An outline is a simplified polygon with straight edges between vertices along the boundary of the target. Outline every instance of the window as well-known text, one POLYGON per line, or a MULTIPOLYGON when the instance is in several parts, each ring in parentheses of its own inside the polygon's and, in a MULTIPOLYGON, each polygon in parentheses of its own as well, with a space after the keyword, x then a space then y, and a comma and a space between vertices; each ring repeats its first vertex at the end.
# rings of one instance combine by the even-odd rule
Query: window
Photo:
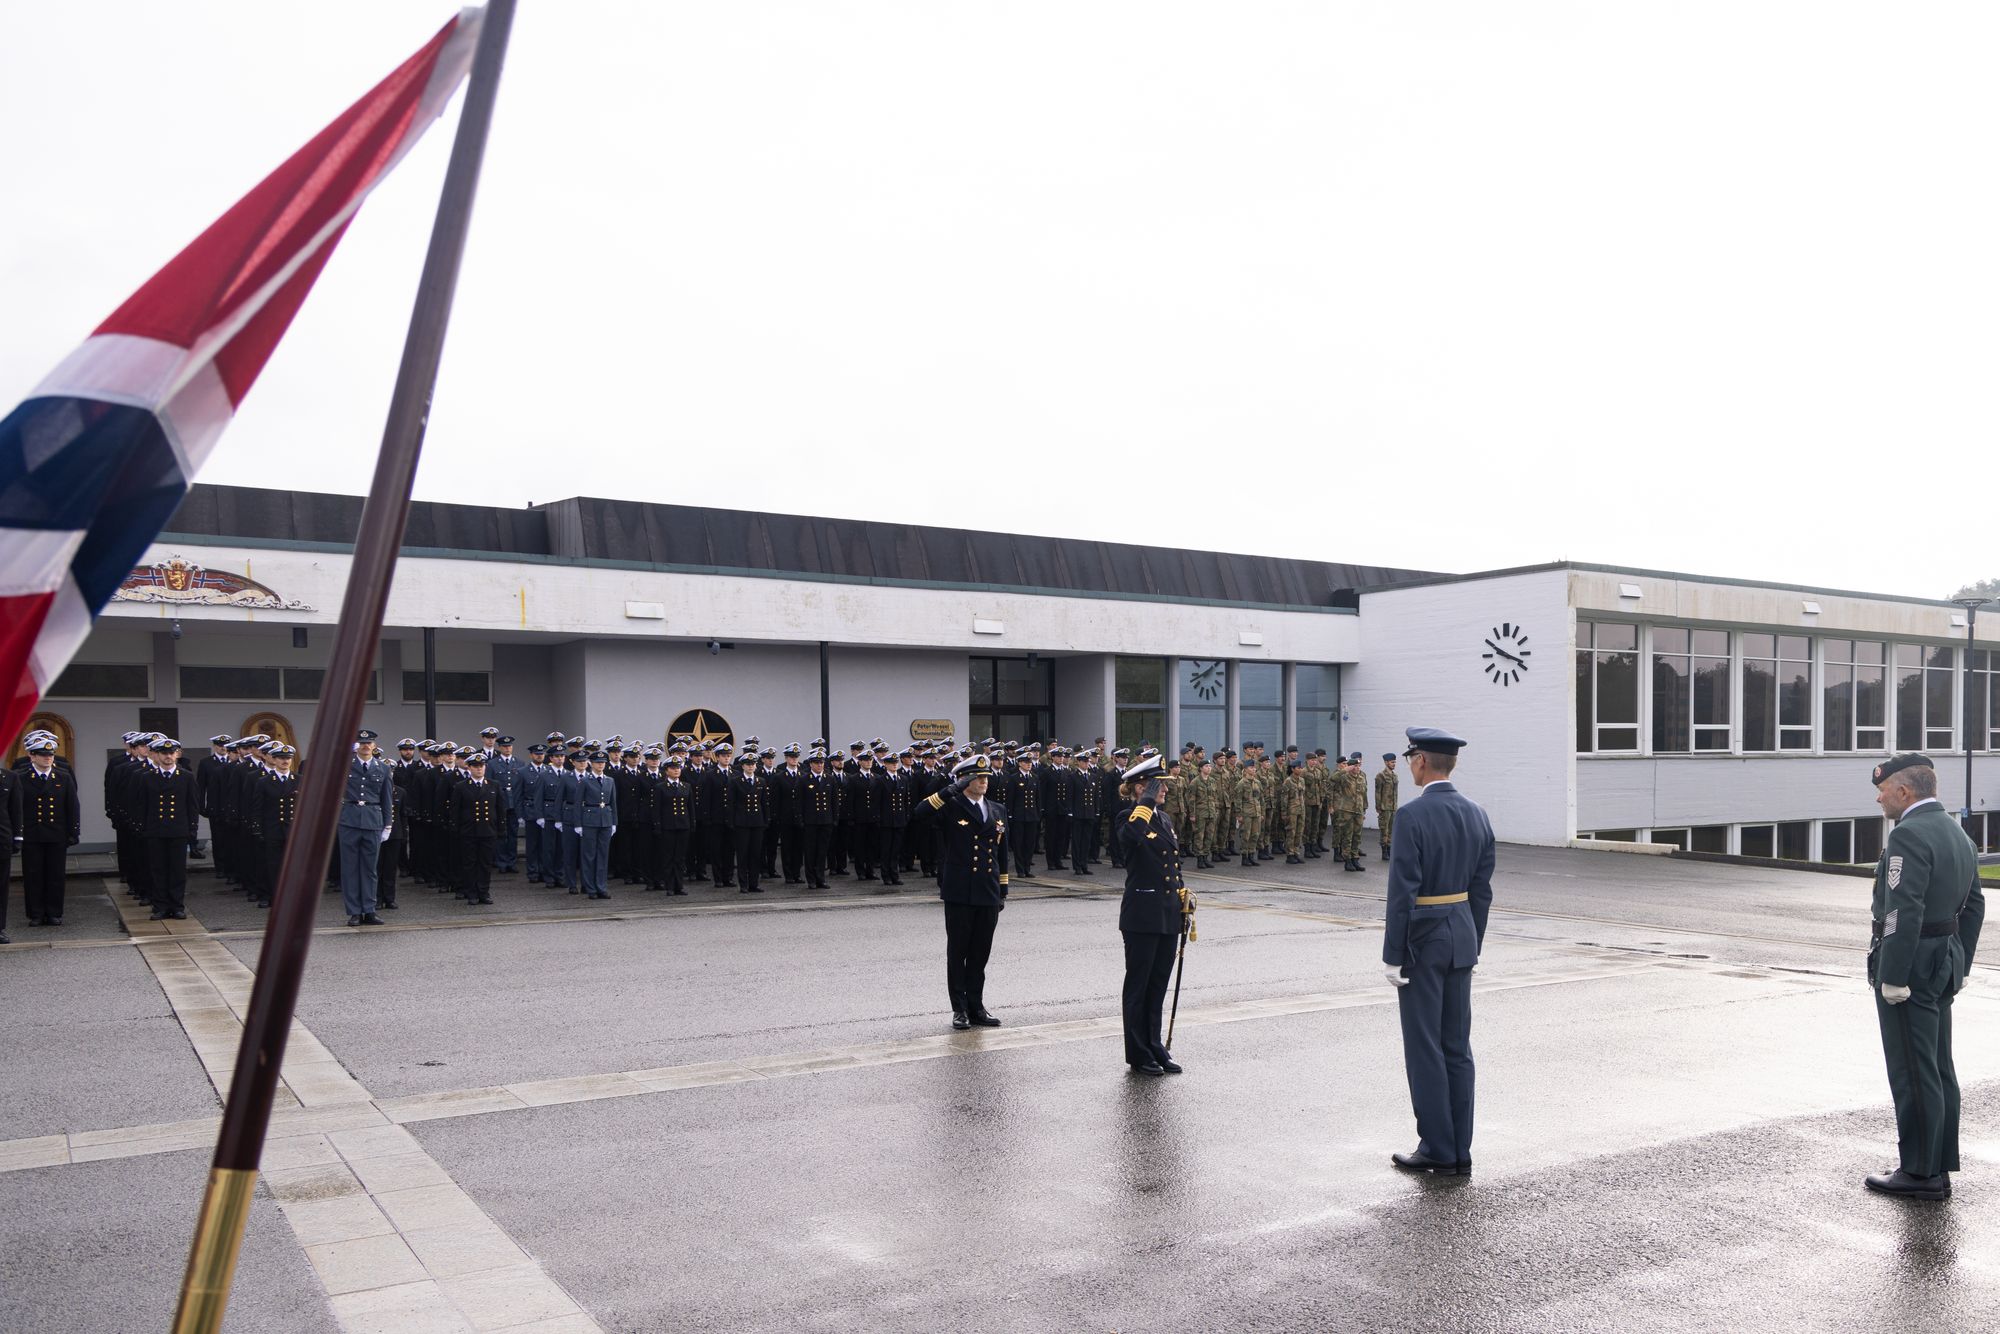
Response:
POLYGON ((1964 725, 1968 747, 1977 750, 2000 750, 2000 652, 1985 650, 1968 651, 1968 662, 1965 680, 1964 725))
POLYGON ((1166 745, 1165 720, 1166 664, 1165 659, 1120 657, 1115 660, 1115 745, 1137 750, 1143 744, 1166 745))
POLYGON ((1902 751, 1948 750, 1952 748, 1952 681, 1955 652, 1952 648, 1901 644, 1895 646, 1896 714, 1896 747, 1902 751))
MULTIPOLYGON (((483 671, 441 671, 435 671, 436 697, 440 704, 491 704, 491 673, 483 671)), ((422 704, 425 698, 425 674, 422 670, 413 671, 405 670, 403 674, 403 702, 407 704, 422 704)))
POLYGON ((1615 829, 1579 833, 1578 838, 1594 841, 1606 841, 1633 842, 1637 840, 1637 829, 1615 829))
POLYGON ((1031 665, 1026 658, 973 657, 969 659, 969 734, 976 739, 991 735, 1001 740, 1045 740, 1051 735, 1053 706, 1053 661, 1039 658, 1031 665))
POLYGON ((90 700, 133 700, 150 701, 153 697, 150 666, 145 664, 106 664, 72 663, 57 678, 45 695, 47 699, 90 700))
POLYGON ((1854 819, 1827 820, 1821 823, 1821 862, 1831 864, 1871 864, 1879 859, 1882 848, 1882 820, 1879 816, 1854 819))
POLYGON ((1330 756, 1340 752, 1339 669, 1333 666, 1301 665, 1295 667, 1295 739, 1303 756, 1323 748, 1330 756))
POLYGON ((1729 829, 1727 825, 1695 827, 1690 829, 1691 850, 1703 853, 1726 854, 1728 850, 1728 839, 1729 829))
POLYGON ((1809 859, 1812 821, 1793 821, 1773 824, 1743 825, 1740 831, 1740 853, 1744 856, 1804 861, 1809 859))
POLYGON ((1812 749, 1811 640, 1805 636, 1758 634, 1741 635, 1743 712, 1742 747, 1745 752, 1812 749))
POLYGON ((1689 849, 1689 830, 1685 828, 1669 829, 1656 829, 1649 832, 1648 843, 1663 845, 1669 845, 1684 851, 1689 849))
POLYGON ((282 699, 281 669, 274 667, 233 667, 182 665, 179 670, 181 700, 277 701, 282 699))
POLYGON ((1284 745, 1284 723, 1282 665, 1275 663, 1239 663, 1239 734, 1244 745, 1263 743, 1270 754, 1276 754, 1284 745))
POLYGON ((1652 632, 1653 658, 1652 702, 1653 712, 1652 750, 1656 753, 1685 753, 1692 751, 1727 751, 1730 747, 1729 641, 1727 631, 1696 630, 1680 627, 1656 627, 1652 632))
POLYGON ((1966 826, 1969 836, 1973 838, 1982 853, 2000 852, 2000 811, 1974 812, 1966 826))
POLYGON ((1882 643, 1834 639, 1821 640, 1824 677, 1823 691, 1824 709, 1822 748, 1828 752, 1886 750, 1886 648, 1882 643))
POLYGON ((1191 742, 1201 746, 1210 758, 1226 746, 1227 726, 1228 662, 1224 660, 1197 660, 1181 659, 1176 666, 1176 689, 1178 694, 1180 735, 1176 744, 1183 746, 1191 742))
MULTIPOLYGON (((324 686, 325 670, 318 668, 283 668, 282 673, 283 698, 289 701, 317 701, 321 696, 324 686)), ((380 671, 371 672, 367 703, 381 704, 380 683, 380 671)))
POLYGON ((1637 626, 1629 624, 1578 622, 1576 658, 1577 686, 1577 747, 1580 752, 1636 752, 1639 748, 1639 671, 1637 626))

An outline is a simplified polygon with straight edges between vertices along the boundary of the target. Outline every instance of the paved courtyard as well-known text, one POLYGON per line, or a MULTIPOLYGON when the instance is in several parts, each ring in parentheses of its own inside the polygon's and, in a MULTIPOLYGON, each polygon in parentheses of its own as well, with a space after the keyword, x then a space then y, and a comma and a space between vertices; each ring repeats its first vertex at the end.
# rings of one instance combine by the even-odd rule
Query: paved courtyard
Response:
MULTIPOLYGON (((1125 1074, 1116 1013, 1121 964, 1114 874, 1018 883, 996 940, 988 997, 1005 1026, 952 1035, 945 1020, 940 911, 927 891, 660 895, 625 888, 601 904, 499 877, 491 909, 408 887, 388 928, 351 930, 326 898, 230 1311, 230 1329, 308 1331, 1407 1329, 1929 1329, 1983 1326, 2000 1298, 2000 968, 1979 967, 1958 1011, 1967 1159, 1950 1204, 1913 1205, 1866 1195, 1859 1178, 1893 1161, 1893 1126, 1864 980, 1867 880, 1597 852, 1505 848, 1475 1009, 1480 1121, 1472 1181, 1408 1180, 1387 1166, 1415 1137, 1401 1075, 1394 998, 1379 976, 1380 862, 1356 876, 1327 861, 1205 874, 1174 1047, 1188 1074, 1149 1082, 1125 1074)), ((18 928, 0 960, 0 1330, 140 1331, 167 1327, 259 947, 262 914, 200 874, 185 923, 152 923, 95 875, 74 877, 63 929, 18 928)))

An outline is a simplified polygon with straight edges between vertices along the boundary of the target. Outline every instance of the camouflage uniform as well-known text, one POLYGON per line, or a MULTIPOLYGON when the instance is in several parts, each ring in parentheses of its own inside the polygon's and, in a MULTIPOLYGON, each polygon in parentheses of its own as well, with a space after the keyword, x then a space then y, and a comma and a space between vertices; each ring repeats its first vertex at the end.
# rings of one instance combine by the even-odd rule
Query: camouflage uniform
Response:
POLYGON ((1326 827, 1331 795, 1329 776, 1322 758, 1314 757, 1304 771, 1308 793, 1307 824, 1305 844, 1307 857, 1317 857, 1324 849, 1322 841, 1326 827))
POLYGON ((1303 860, 1301 854, 1304 837, 1308 806, 1308 789, 1303 769, 1293 769, 1279 786, 1282 799, 1283 832, 1287 864, 1300 864, 1303 860))
POLYGON ((1188 802, 1193 822, 1192 829, 1198 869, 1210 869, 1210 851, 1215 846, 1217 809, 1217 778, 1213 771, 1207 774, 1201 773, 1198 766, 1182 765, 1183 773, 1192 769, 1192 775, 1188 780, 1188 802))
POLYGON ((1360 833, 1366 806, 1365 778, 1358 769, 1343 766, 1335 776, 1337 781, 1333 805, 1334 853, 1354 870, 1359 856, 1360 833))
POLYGON ((1238 787, 1238 821, 1240 831, 1238 845, 1242 855, 1242 865, 1254 867, 1258 852, 1264 847, 1264 788, 1260 767, 1246 762, 1238 787))
POLYGON ((1387 860, 1390 852, 1393 823, 1399 800, 1399 776, 1395 769, 1386 767, 1374 776, 1374 794, 1383 860, 1387 860))

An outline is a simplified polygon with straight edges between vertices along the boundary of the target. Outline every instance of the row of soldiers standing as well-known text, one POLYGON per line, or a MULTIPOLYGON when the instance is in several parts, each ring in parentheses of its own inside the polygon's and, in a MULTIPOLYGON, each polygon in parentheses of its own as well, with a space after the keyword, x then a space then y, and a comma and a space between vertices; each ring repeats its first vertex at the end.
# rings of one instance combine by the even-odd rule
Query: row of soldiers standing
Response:
MULTIPOLYGON (((1302 755, 1296 745, 1269 756, 1261 744, 1249 743, 1240 756, 1226 747, 1209 760, 1200 746, 1191 746, 1166 766, 1177 781, 1167 785, 1167 815, 1189 833, 1185 844, 1196 852, 1198 869, 1210 869, 1235 857, 1247 868, 1283 853, 1288 865, 1328 855, 1338 857, 1347 871, 1362 871, 1360 841, 1368 803, 1369 782, 1358 753, 1329 758, 1323 749, 1302 755)), ((1373 784, 1382 858, 1387 859, 1399 791, 1395 754, 1385 754, 1373 784)))

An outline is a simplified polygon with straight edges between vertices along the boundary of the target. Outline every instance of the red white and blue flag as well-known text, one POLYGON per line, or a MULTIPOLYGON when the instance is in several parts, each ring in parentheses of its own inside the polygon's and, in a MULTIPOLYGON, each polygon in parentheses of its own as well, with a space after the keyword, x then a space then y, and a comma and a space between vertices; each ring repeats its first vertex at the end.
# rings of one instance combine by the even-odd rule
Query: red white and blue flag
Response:
POLYGON ((130 298, 0 423, 0 744, 15 736, 89 633, 95 617, 172 514, 284 333, 363 200, 435 121, 468 71, 485 10, 468 9, 245 196, 130 298))

